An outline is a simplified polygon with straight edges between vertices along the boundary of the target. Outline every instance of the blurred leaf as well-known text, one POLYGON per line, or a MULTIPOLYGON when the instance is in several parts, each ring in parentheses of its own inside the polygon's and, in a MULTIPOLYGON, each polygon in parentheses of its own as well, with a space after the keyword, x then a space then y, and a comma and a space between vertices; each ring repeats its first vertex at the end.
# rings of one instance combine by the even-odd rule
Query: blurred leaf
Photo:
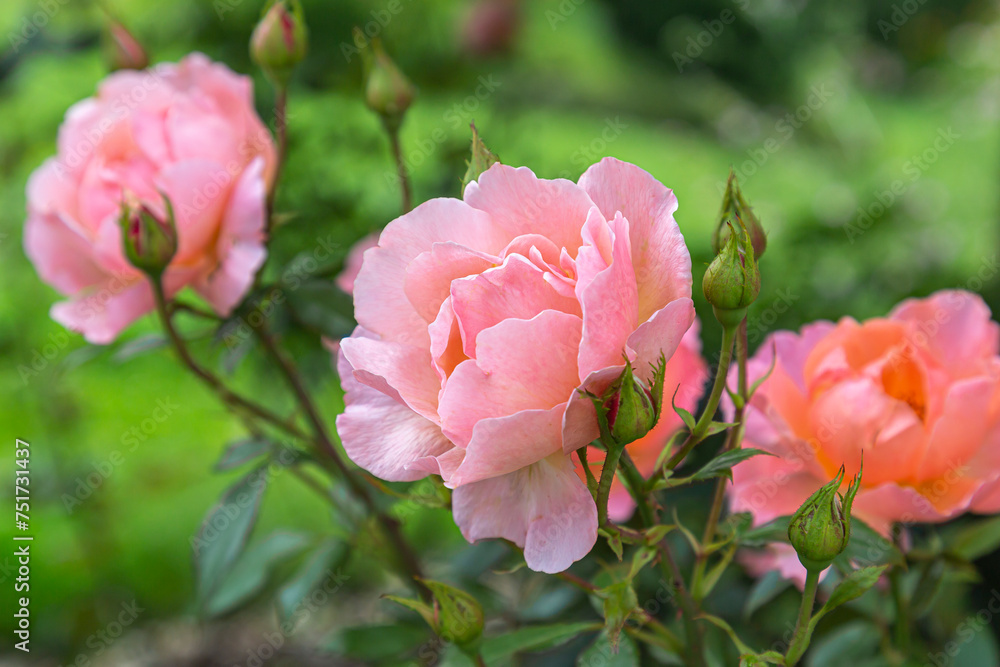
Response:
POLYGON ((165 346, 168 342, 167 338, 163 335, 158 333, 152 333, 139 336, 120 345, 112 355, 112 360, 118 363, 123 363, 146 352, 165 346))
POLYGON ((724 620, 716 616, 710 614, 702 613, 696 618, 706 620, 723 630, 729 637, 741 655, 745 654, 756 655, 756 652, 739 638, 739 637, 732 627, 724 620))
POLYGON ((948 553, 969 561, 973 561, 1000 548, 1000 515, 986 519, 977 520, 954 531, 943 535, 948 553))
POLYGON ((773 570, 766 573, 755 582, 746 599, 743 610, 744 618, 748 618, 758 609, 772 600, 791 586, 792 582, 782 577, 778 571, 773 570))
POLYGON ((228 375, 232 375, 243 360, 255 346, 257 342, 257 338, 238 312, 228 319, 220 323, 213 336, 213 344, 217 346, 221 344, 226 346, 219 358, 219 363, 224 372, 228 375))
POLYGON ((791 516, 779 517, 768 523, 744 532, 739 541, 742 546, 760 548, 776 542, 781 543, 788 543, 788 528, 791 516))
POLYGON ((846 664, 855 664, 855 661, 871 657, 877 652, 880 641, 880 632, 869 620, 858 620, 843 625, 817 638, 811 645, 806 663, 807 667, 841 667, 846 664))
POLYGON ((576 663, 577 667, 639 667, 639 652, 632 639, 626 635, 621 636, 616 650, 612 645, 606 633, 602 632, 598 635, 593 643, 578 656, 576 663))
POLYGON ((305 325, 318 331, 322 335, 335 341, 351 334, 356 325, 353 315, 353 298, 341 290, 331 281, 318 279, 305 282, 296 289, 288 291, 288 304, 297 319, 305 325))
MULTIPOLYGON (((968 643, 958 643, 959 650, 951 659, 950 667, 978 667, 1000 665, 1000 652, 997 645, 997 640, 993 633, 986 627, 977 626, 982 629, 967 638, 960 634, 958 638, 960 642, 963 640, 968 643)), ((969 625, 964 632, 968 632, 969 625)))
POLYGON ((940 559, 935 559, 924 563, 921 568, 920 576, 909 602, 912 618, 919 618, 928 611, 941 589, 947 569, 946 563, 940 559))
POLYGON ((308 596, 331 574, 330 570, 336 563, 342 559, 346 552, 344 542, 331 538, 324 541, 315 549, 296 574, 279 589, 276 596, 276 600, 279 617, 282 622, 289 620, 300 606, 302 601, 308 596))
POLYGON ((597 595, 603 599, 603 612, 605 620, 605 630, 612 647, 616 647, 622 630, 632 612, 638 605, 638 600, 630 579, 612 584, 598 591, 597 595))
POLYGON ((382 625, 369 625, 340 629, 324 648, 341 656, 354 658, 367 662, 375 662, 398 657, 405 653, 411 652, 430 638, 430 632, 426 625, 413 625, 401 623, 382 625))
POLYGON ((583 633, 601 629, 602 624, 591 622, 572 623, 532 626, 518 629, 501 636, 485 639, 482 646, 481 654, 485 661, 489 664, 508 658, 518 653, 548 649, 566 642, 583 633))
POLYGON ((823 606, 816 612, 810 621, 808 628, 808 633, 812 633, 818 622, 827 614, 842 605, 861 596, 873 586, 888 566, 883 565, 863 568, 851 572, 834 590, 823 606))
POLYGON ((229 568, 243 552, 256 521, 267 480, 266 466, 262 466, 241 478, 225 492, 218 502, 206 515, 197 535, 191 541, 194 552, 196 571, 196 588, 199 601, 203 604, 209 599, 225 576, 229 568))
POLYGON ((887 538, 877 532, 857 517, 851 517, 851 534, 849 543, 846 549, 835 559, 835 563, 842 572, 850 572, 858 567, 863 567, 886 564, 905 566, 905 558, 900 550, 887 538))
POLYGON ((236 441, 228 445, 222 455, 213 468, 214 472, 220 472, 230 470, 268 453, 271 448, 271 442, 263 438, 248 438, 236 441))
POLYGON ((308 536, 287 532, 276 532, 257 544, 246 550, 239 558, 205 604, 205 610, 209 616, 218 616, 230 611, 253 597, 263 589, 273 566, 303 550, 309 542, 308 536))

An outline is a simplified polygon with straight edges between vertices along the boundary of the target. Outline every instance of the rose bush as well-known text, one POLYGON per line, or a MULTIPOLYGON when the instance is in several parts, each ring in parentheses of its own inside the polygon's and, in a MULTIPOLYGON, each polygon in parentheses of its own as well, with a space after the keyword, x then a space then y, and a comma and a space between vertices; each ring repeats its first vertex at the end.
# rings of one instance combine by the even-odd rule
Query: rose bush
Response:
POLYGON ((27 220, 24 235, 25 250, 42 278, 70 299, 53 305, 51 317, 95 343, 108 343, 136 319, 155 307, 149 281, 123 257, 119 217, 124 199, 141 202, 160 217, 166 217, 165 196, 173 206, 179 242, 178 252, 164 275, 164 288, 169 296, 190 285, 221 315, 227 315, 251 285, 255 273, 266 257, 264 242, 267 193, 275 171, 275 150, 271 136, 254 110, 251 80, 195 52, 176 64, 163 64, 144 71, 124 70, 109 75, 100 85, 96 95, 70 107, 59 133, 57 155, 43 163, 27 184, 27 220))
POLYGON ((578 182, 539 179, 528 169, 496 164, 465 189, 464 199, 433 199, 388 224, 376 246, 367 251, 353 287, 358 330, 342 342, 338 364, 347 407, 336 423, 347 454, 360 466, 386 480, 413 480, 436 473, 453 489, 454 518, 467 539, 505 538, 523 547, 528 567, 544 572, 559 572, 589 552, 597 537, 597 512, 593 498, 576 474, 571 454, 599 436, 594 406, 578 390, 603 391, 622 371, 625 355, 645 380, 661 354, 670 359, 693 321, 690 257, 673 215, 677 205, 673 193, 637 166, 606 158, 586 171, 578 182))
MULTIPOLYGON (((729 499, 732 512, 751 512, 757 525, 791 513, 817 488, 834 477, 842 462, 847 470, 845 482, 857 473, 864 455, 864 476, 852 513, 886 536, 893 522, 942 522, 966 511, 994 513, 1000 510, 1000 328, 979 296, 963 291, 942 291, 927 298, 904 301, 886 317, 860 322, 848 317, 838 323, 818 322, 804 327, 800 333, 778 332, 770 336, 747 364, 751 382, 765 376, 774 358, 774 370, 754 394, 747 410, 744 446, 761 448, 777 456, 757 456, 736 466, 729 499)), ((779 546, 766 553, 749 556, 752 570, 779 568, 785 576, 802 581, 805 573, 791 548, 779 546)), ((729 402, 725 413, 731 418, 734 410, 729 402)))

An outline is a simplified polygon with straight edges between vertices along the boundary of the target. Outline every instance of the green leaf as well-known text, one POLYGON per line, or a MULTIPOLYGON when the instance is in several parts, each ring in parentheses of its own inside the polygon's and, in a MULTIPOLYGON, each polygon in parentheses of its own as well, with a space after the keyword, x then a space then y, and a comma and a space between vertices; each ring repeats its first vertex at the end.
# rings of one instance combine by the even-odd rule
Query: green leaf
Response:
POLYGON ((740 667, 755 667, 763 665, 785 665, 785 660, 784 656, 776 651, 768 651, 760 654, 749 654, 741 655, 740 662, 740 667))
POLYGON ((274 566, 296 554, 306 547, 309 541, 305 535, 287 532, 276 532, 257 544, 247 549, 240 557, 205 604, 205 611, 210 616, 218 616, 230 611, 254 597, 263 589, 274 566))
POLYGON ((724 475, 728 477, 731 476, 731 468, 741 462, 757 455, 766 455, 773 456, 773 454, 760 449, 752 448, 741 448, 723 452, 712 459, 692 476, 692 480, 703 480, 724 475))
POLYGON ((880 635, 878 628, 868 619, 847 623, 819 637, 811 644, 808 663, 809 667, 842 667, 846 664, 856 664, 856 662, 876 655, 879 647, 880 635))
MULTIPOLYGON (((342 629, 326 644, 325 649, 338 655, 355 658, 368 664, 396 658, 405 653, 411 652, 428 640, 430 632, 426 625, 418 625, 395 623, 384 625, 367 625, 342 629)), ((401 660, 392 664, 402 664, 401 660)))
POLYGON ((119 363, 123 363, 147 352, 166 346, 168 342, 166 337, 162 334, 158 333, 152 333, 140 336, 125 342, 118 346, 112 357, 112 361, 119 363))
POLYGON ((482 644, 481 654, 488 665, 513 656, 518 653, 545 650, 562 644, 583 633, 601 629, 601 623, 585 622, 532 626, 519 629, 500 636, 487 639, 482 644))
POLYGON ((576 663, 577 667, 639 667, 639 652, 632 639, 626 635, 621 636, 616 650, 612 645, 606 633, 602 632, 597 637, 593 643, 578 656, 576 663))
POLYGON ((851 572, 834 590, 823 606, 814 615, 810 621, 807 631, 811 634, 817 623, 827 614, 842 605, 861 596, 873 586, 888 566, 884 565, 861 568, 851 572))
POLYGON ((777 518, 766 524, 745 531, 739 539, 740 545, 755 548, 762 548, 772 543, 788 543, 788 528, 791 516, 785 516, 777 518))
POLYGON ((939 558, 923 563, 919 579, 909 602, 912 618, 919 618, 928 611, 942 588, 947 567, 945 562, 939 558))
POLYGON ((213 468, 215 472, 227 471, 240 466, 254 459, 269 453, 272 445, 270 441, 264 438, 249 438, 236 441, 228 445, 222 455, 213 468))
POLYGON ((317 331, 323 336, 336 340, 350 335, 356 324, 353 317, 353 302, 351 297, 339 289, 332 281, 319 279, 303 282, 297 289, 287 291, 289 307, 297 320, 306 326, 317 331))
POLYGON ((195 560, 197 596, 202 605, 208 600, 226 575, 230 567, 244 550, 257 518, 267 479, 267 466, 261 466, 243 477, 226 491, 215 506, 207 513, 197 534, 191 540, 195 560))
POLYGON ((755 611, 775 598, 791 586, 792 582, 782 577, 778 571, 771 570, 757 580, 751 589, 744 604, 743 612, 744 618, 748 619, 755 611))
POLYGON ((432 593, 435 601, 434 620, 426 619, 440 636, 461 646, 468 646, 478 641, 482 634, 485 621, 483 608, 475 597, 462 590, 438 581, 422 579, 422 581, 432 593))
POLYGON ((851 536, 847 548, 834 560, 841 571, 849 572, 858 567, 863 567, 886 564, 891 564, 901 566, 905 566, 905 558, 900 550, 888 539, 880 534, 856 517, 851 517, 851 536))
POLYGON ((730 547, 723 553, 721 558, 708 570, 696 592, 697 599, 703 599, 709 595, 731 562, 737 550, 737 544, 733 542, 730 547))
POLYGON ((973 561, 1000 548, 1000 515, 986 519, 974 521, 967 525, 963 526, 953 534, 944 537, 948 553, 968 561, 973 561))
POLYGON ((324 541, 315 549, 296 574, 279 589, 276 596, 276 601, 279 617, 283 623, 292 618, 301 605, 302 601, 335 573, 331 571, 346 554, 345 544, 337 539, 331 538, 324 541))
POLYGON ((723 630, 729 637, 741 655, 747 654, 752 655, 757 654, 754 650, 742 641, 730 625, 724 620, 716 616, 706 613, 702 613, 695 618, 706 620, 723 630))
POLYGON ((645 566, 655 559, 658 553, 658 548, 654 546, 645 546, 637 549, 634 553, 631 566, 628 575, 628 579, 631 580, 637 576, 645 566))
POLYGON ((734 423, 712 421, 706 431, 705 437, 709 437, 737 425, 734 423))
POLYGON ((600 528, 598 534, 605 537, 610 547, 617 557, 620 562, 623 558, 623 548, 621 534, 616 530, 610 530, 607 528, 600 528))
POLYGON ((612 584, 596 592, 603 600, 603 609, 605 620, 605 631, 613 648, 617 646, 621 632, 631 613, 638 607, 638 600, 630 579, 612 584))

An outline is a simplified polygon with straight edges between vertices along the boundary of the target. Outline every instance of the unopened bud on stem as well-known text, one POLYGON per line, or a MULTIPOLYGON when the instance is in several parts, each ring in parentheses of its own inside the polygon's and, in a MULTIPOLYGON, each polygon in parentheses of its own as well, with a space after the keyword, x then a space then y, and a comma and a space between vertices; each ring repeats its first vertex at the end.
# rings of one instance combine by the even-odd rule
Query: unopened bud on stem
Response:
POLYGON ((296 65, 304 59, 308 48, 308 36, 303 13, 299 0, 278 0, 272 2, 268 7, 252 33, 250 44, 250 53, 252 58, 276 87, 285 88, 296 65))
POLYGON ((175 255, 178 243, 173 211, 169 201, 165 197, 166 215, 161 217, 144 204, 125 202, 120 220, 123 236, 123 247, 125 256, 132 265, 155 280, 159 279, 175 255))
POLYGON ((839 490, 846 471, 842 465, 837 476, 810 496, 794 514, 789 524, 788 535, 790 542, 795 549, 802 564, 809 570, 821 570, 829 566, 833 559, 847 548, 850 539, 851 523, 851 510, 854 498, 860 486, 862 471, 851 481, 845 494, 840 494, 839 490))
POLYGON ((747 308, 758 296, 760 289, 760 275, 748 233, 738 222, 734 225, 731 220, 726 222, 730 232, 727 242, 708 268, 703 279, 703 291, 707 300, 713 307, 716 316, 724 327, 736 326, 745 317, 747 308))

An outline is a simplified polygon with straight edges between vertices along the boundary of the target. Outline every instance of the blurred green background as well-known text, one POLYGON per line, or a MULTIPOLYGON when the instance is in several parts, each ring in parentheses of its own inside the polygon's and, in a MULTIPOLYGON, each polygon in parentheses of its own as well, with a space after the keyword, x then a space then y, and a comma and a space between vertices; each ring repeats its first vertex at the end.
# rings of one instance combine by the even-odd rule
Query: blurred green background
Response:
MULTIPOLYGON (((774 328, 797 327, 811 319, 883 315, 898 299, 946 287, 973 288, 998 312, 998 175, 1000 171, 1000 6, 996 1, 698 0, 544 0, 472 3, 455 0, 305 0, 312 52, 293 82, 289 105, 290 156, 277 208, 290 216, 275 240, 271 274, 322 243, 336 248, 333 262, 317 271, 334 272, 352 243, 397 216, 400 205, 387 141, 360 97, 360 62, 349 50, 352 25, 378 36, 421 91, 401 133, 418 200, 459 194, 472 121, 504 163, 530 166, 539 176, 574 178, 605 154, 638 164, 674 190, 681 204, 677 217, 694 257, 696 284, 710 256, 709 240, 730 165, 770 234, 762 294, 750 315, 751 346, 774 328)), ((5 0, 0 6, 0 299, 0 431, 10 444, 0 461, 0 479, 11 480, 14 436, 32 444, 32 656, 28 663, 9 650, 10 664, 68 664, 79 655, 98 664, 126 664, 123 652, 134 651, 139 664, 216 664, 198 655, 215 642, 247 661, 241 637, 271 623, 267 603, 205 625, 192 621, 191 538, 207 508, 234 477, 209 473, 225 444, 241 436, 241 426, 161 348, 136 356, 133 343, 155 330, 148 317, 110 349, 93 349, 49 319, 48 308, 58 296, 38 280, 21 247, 25 179, 54 149, 56 132, 67 106, 91 94, 107 70, 100 37, 105 17, 96 3, 76 0, 5 0), (134 599, 143 610, 128 638, 111 647, 94 635, 134 599), (101 484, 77 505, 65 501, 89 475, 101 484), (160 663, 140 661, 151 654, 176 656, 160 663)), ((259 110, 268 118, 273 94, 248 59, 246 43, 262 4, 259 0, 107 0, 106 6, 129 26, 157 61, 172 61, 195 49, 255 77, 259 110)), ((331 627, 399 616, 371 593, 382 569, 358 546, 347 555, 352 580, 301 640, 304 646, 328 641, 331 627)), ((501 544, 468 548, 443 510, 420 510, 405 525, 437 572, 488 566, 505 558, 501 544)), ((259 534, 276 526, 317 536, 331 531, 330 510, 288 475, 276 479, 264 504, 259 534)), ((299 332, 292 341, 331 420, 341 406, 335 375, 314 336, 299 332)), ((290 406, 278 379, 251 353, 233 380, 283 410, 290 406)), ((524 574, 516 608, 569 603, 540 595, 546 586, 524 574)), ((12 599, 12 559, 6 545, 0 555, 1 599, 12 599)), ((195 346, 202 358, 217 359, 225 348, 206 339, 195 346)), ((12 618, 0 616, 0 647, 11 646, 12 618)), ((704 325, 705 348, 716 349, 718 332, 704 325)), ((0 522, 0 541, 10 545, 11 521, 0 522)), ((11 501, 11 484, 3 482, 0 498, 11 501)), ((997 581, 976 588, 984 597, 997 581)))

